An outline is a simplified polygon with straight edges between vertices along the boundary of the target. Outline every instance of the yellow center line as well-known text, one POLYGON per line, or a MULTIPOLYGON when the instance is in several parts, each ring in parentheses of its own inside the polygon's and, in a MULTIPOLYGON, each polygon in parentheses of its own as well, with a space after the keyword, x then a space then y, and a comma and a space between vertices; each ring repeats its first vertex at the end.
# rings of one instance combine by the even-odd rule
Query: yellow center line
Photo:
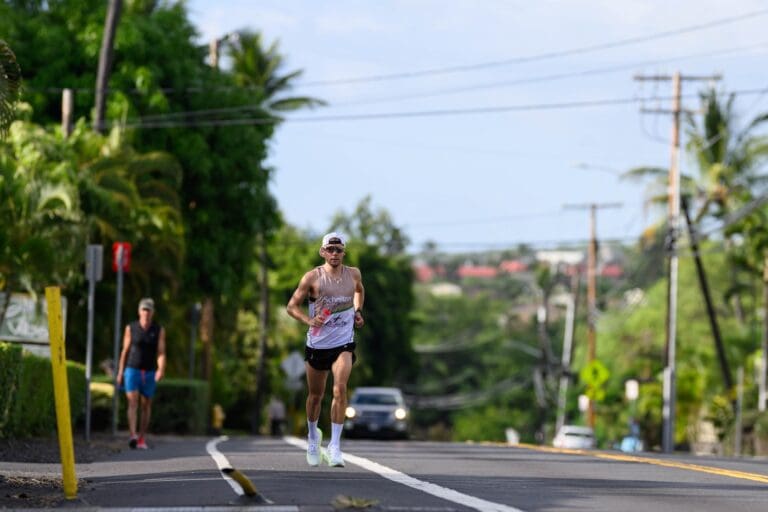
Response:
POLYGON ((570 449, 549 447, 521 443, 517 445, 506 445, 509 446, 518 446, 538 451, 577 455, 582 455, 611 460, 626 462, 642 463, 706 473, 734 478, 754 481, 768 484, 768 475, 713 467, 674 461, 629 455, 604 453, 585 450, 570 449))

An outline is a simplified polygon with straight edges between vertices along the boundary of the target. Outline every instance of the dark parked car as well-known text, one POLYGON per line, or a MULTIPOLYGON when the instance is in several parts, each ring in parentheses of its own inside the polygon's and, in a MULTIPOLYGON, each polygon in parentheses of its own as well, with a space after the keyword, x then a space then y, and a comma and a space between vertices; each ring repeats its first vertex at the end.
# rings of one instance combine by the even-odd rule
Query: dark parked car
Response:
POLYGON ((355 390, 346 409, 346 419, 344 425, 345 433, 350 437, 359 436, 407 438, 410 413, 401 392, 398 388, 384 387, 360 387, 355 390))

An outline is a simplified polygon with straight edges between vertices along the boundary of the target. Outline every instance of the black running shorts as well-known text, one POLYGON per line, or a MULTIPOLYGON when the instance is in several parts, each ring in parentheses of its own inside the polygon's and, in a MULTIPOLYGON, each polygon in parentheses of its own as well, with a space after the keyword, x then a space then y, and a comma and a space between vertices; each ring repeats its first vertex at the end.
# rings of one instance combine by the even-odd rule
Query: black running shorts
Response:
POLYGON ((329 371, 341 352, 352 352, 352 359, 353 365, 356 360, 355 350, 356 346, 356 342, 351 342, 344 345, 328 349, 315 349, 308 346, 305 347, 305 359, 311 367, 317 370, 324 371, 329 371))

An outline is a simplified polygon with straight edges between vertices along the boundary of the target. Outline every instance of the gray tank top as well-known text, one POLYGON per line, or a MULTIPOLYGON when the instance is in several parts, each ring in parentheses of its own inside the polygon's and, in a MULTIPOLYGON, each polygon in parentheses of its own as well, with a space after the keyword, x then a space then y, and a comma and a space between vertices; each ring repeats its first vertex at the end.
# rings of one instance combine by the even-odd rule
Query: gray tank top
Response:
POLYGON ((330 310, 330 314, 322 328, 309 328, 307 334, 307 345, 313 348, 326 349, 341 346, 354 341, 354 303, 355 283, 349 267, 342 266, 340 277, 336 278, 328 274, 321 265, 314 270, 318 273, 318 295, 309 305, 309 316, 313 317, 324 309, 330 310))

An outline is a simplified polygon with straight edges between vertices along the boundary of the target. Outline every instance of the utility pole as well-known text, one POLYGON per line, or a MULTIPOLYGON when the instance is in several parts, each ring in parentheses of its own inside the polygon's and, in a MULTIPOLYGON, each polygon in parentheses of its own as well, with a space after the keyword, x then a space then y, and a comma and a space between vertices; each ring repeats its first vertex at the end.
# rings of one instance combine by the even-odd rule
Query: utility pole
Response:
POLYGON ((72 129, 73 107, 73 89, 65 88, 62 92, 62 110, 61 127, 63 135, 65 139, 71 135, 72 129))
POLYGON ((571 358, 576 311, 576 305, 578 301, 580 282, 580 274, 575 272, 571 280, 571 288, 570 292, 566 297, 566 315, 562 354, 561 363, 561 372, 559 381, 558 394, 556 424, 555 432, 558 432, 565 423, 566 413, 566 404, 568 384, 571 377, 571 358))
POLYGON ((672 114, 673 118, 670 165, 668 183, 668 236, 667 241, 669 257, 665 354, 665 365, 663 383, 663 424, 662 441, 664 453, 673 452, 674 444, 675 405, 676 399, 676 341, 678 269, 677 239, 679 235, 680 213, 680 174, 679 163, 680 137, 679 130, 681 109, 682 81, 712 81, 721 79, 721 75, 701 76, 684 76, 678 71, 672 75, 637 75, 633 78, 637 81, 671 81, 673 89, 673 103, 672 110, 651 109, 641 109, 645 113, 659 113, 672 114))
POLYGON ((219 48, 220 40, 215 38, 209 42, 209 63, 212 68, 218 69, 219 52, 219 48))
POLYGON ((226 42, 237 42, 239 38, 239 33, 235 32, 231 32, 219 38, 215 38, 209 42, 209 63, 212 68, 218 70, 219 66, 219 57, 221 45, 226 42))
POLYGON ((764 311, 762 341, 762 354, 760 363, 759 386, 758 411, 764 412, 768 403, 767 381, 768 371, 768 253, 766 253, 764 261, 763 276, 763 289, 764 311))
POLYGON ((106 103, 106 92, 112 62, 113 46, 115 34, 120 16, 122 4, 122 0, 110 0, 105 20, 105 25, 99 57, 98 69, 95 92, 95 97, 94 130, 100 132, 104 132, 104 118, 106 103))
MULTIPOLYGON (((587 313, 588 327, 587 338, 588 348, 587 363, 590 364, 596 359, 596 348, 597 292, 596 288, 597 256, 596 215, 598 209, 620 208, 623 203, 587 203, 583 204, 572 204, 563 206, 567 209, 590 209, 590 241, 588 249, 587 262, 587 313)), ((593 400, 590 400, 588 408, 588 425, 594 429, 595 424, 595 412, 593 400)))

